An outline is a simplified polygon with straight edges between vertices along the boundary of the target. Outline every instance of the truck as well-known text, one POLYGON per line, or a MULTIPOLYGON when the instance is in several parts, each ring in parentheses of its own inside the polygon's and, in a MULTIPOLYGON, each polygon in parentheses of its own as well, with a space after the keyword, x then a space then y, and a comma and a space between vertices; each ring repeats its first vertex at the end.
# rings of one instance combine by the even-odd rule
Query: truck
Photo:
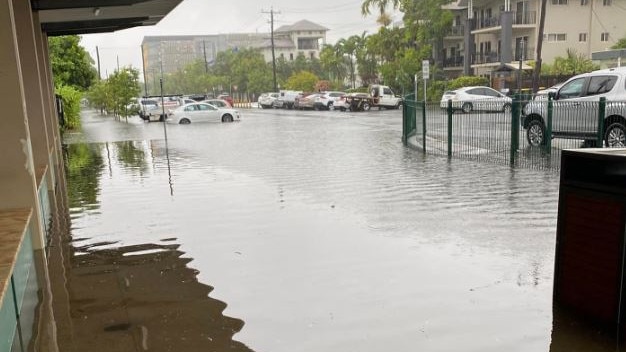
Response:
POLYGON ((366 111, 374 107, 389 109, 398 109, 402 104, 402 98, 394 94, 390 87, 382 85, 372 85, 368 87, 368 93, 352 93, 345 96, 345 109, 352 111, 366 111))

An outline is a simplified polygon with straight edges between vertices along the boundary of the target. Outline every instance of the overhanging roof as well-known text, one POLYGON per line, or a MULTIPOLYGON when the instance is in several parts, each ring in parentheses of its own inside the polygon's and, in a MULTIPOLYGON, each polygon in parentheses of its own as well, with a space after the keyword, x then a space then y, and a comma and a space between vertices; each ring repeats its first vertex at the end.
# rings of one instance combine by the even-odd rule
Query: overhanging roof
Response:
POLYGON ((80 34, 110 32, 133 27, 153 25, 157 23, 179 4, 183 0, 31 0, 32 10, 38 12, 42 29, 50 36, 74 34, 80 34))

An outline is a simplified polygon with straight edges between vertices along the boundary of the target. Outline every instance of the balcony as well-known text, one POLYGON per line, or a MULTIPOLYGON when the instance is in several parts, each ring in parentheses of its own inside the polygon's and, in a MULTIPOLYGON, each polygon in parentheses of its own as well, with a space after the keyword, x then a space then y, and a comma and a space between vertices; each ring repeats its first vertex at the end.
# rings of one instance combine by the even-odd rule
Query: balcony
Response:
POLYGON ((446 35, 445 38, 456 37, 463 37, 464 35, 465 30, 465 26, 461 25, 457 25, 459 26, 452 26, 446 35))
POLYGON ((514 12, 513 15, 513 25, 535 25, 537 22, 537 13, 534 11, 527 11, 523 12, 514 12))
MULTIPOLYGON (((536 11, 526 11, 522 12, 513 12, 513 26, 528 25, 535 25, 537 22, 537 15, 536 11)), ((479 30, 500 27, 501 23, 499 15, 496 17, 490 17, 481 19, 474 22, 473 30, 479 30)))
POLYGON ((500 54, 496 52, 485 52, 483 53, 477 53, 473 61, 473 64, 485 64, 496 63, 500 62, 500 54))
POLYGON ((459 68, 463 67, 463 63, 464 57, 462 56, 459 56, 455 57, 443 58, 443 68, 446 69, 459 68))

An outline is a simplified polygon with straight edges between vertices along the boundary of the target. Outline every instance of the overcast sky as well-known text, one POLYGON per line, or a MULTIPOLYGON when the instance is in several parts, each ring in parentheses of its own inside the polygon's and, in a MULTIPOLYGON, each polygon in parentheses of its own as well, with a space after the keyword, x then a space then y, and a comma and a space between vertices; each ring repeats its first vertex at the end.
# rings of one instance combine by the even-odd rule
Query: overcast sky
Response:
MULTIPOLYGON (((377 30, 376 15, 362 16, 360 10, 362 0, 319 0, 309 1, 279 0, 235 0, 219 1, 197 0, 183 0, 172 12, 155 26, 147 27, 139 27, 107 34, 92 34, 83 36, 81 43, 96 61, 96 45, 99 49, 102 77, 107 73, 112 73, 117 66, 118 58, 120 66, 131 65, 141 70, 141 52, 140 45, 145 35, 174 35, 270 32, 269 15, 261 12, 268 11, 273 7, 275 14, 275 28, 305 19, 329 28, 327 35, 327 42, 333 44, 339 39, 364 32, 373 33, 377 30)), ((394 14, 394 20, 399 20, 401 16, 394 14)))

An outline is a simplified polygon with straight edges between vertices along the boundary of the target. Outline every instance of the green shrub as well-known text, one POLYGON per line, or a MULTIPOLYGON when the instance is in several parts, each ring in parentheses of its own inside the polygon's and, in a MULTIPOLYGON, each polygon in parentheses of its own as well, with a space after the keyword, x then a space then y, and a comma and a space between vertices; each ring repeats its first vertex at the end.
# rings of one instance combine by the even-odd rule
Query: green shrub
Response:
POLYGON ((56 88, 56 93, 60 95, 63 103, 64 119, 65 122, 61 129, 76 129, 80 127, 80 102, 82 98, 82 93, 73 87, 63 85, 56 88))
POLYGON ((462 76, 448 82, 446 89, 448 90, 452 90, 464 87, 471 86, 489 86, 489 79, 484 77, 472 76, 462 76))

